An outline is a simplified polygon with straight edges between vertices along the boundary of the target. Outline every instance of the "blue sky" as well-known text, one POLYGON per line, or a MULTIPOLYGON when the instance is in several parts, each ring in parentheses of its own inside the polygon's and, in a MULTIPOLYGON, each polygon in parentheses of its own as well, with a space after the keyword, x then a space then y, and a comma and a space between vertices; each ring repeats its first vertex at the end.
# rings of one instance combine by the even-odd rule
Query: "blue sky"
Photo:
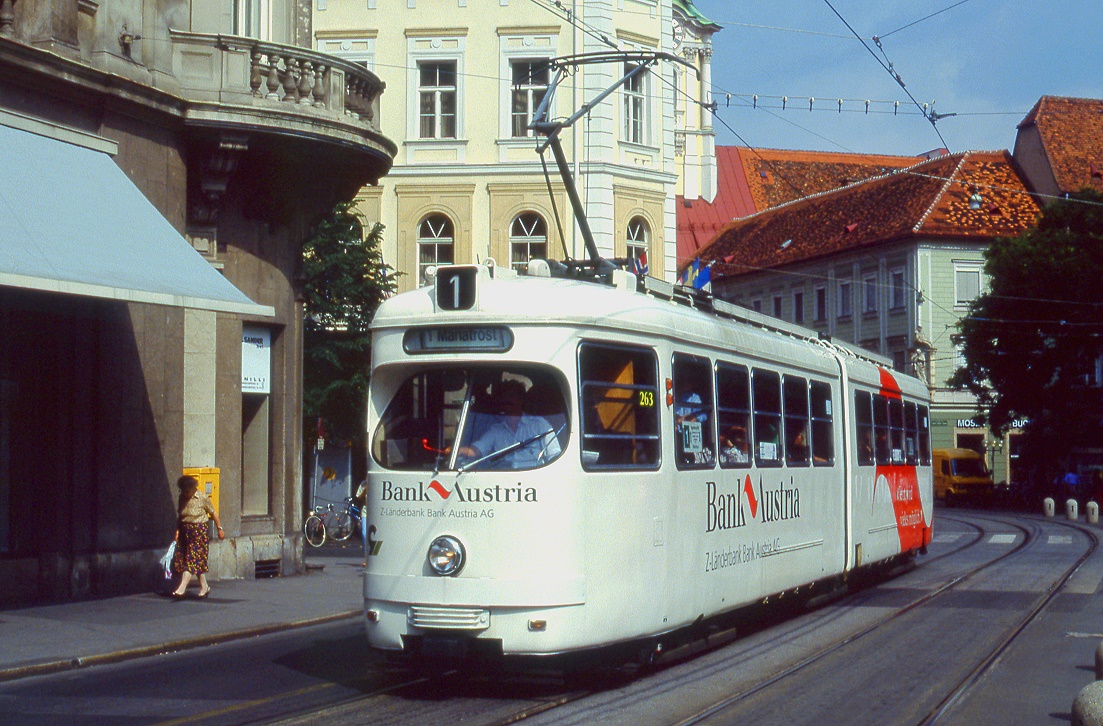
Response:
POLYGON ((1103 98, 1103 1, 1087 0, 829 0, 838 14, 823 0, 694 0, 697 9, 724 28, 714 36, 712 80, 719 119, 714 122, 719 145, 746 144, 754 147, 914 155, 945 145, 933 128, 877 59, 896 70, 917 102, 931 104, 938 114, 957 113, 935 123, 950 151, 1013 149, 1016 126, 1042 95, 1103 98), (864 39, 877 58, 851 33, 839 15, 864 39), (865 114, 865 100, 870 100, 870 113, 865 114), (881 50, 870 38, 881 38, 881 50), (755 110, 752 94, 760 96, 755 110))

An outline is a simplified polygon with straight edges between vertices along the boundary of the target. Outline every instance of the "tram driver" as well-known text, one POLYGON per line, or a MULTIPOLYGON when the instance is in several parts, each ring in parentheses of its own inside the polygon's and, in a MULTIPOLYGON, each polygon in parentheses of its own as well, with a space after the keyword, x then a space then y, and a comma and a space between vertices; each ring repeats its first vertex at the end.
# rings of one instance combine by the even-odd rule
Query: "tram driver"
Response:
POLYGON ((525 394, 524 384, 516 380, 505 380, 496 385, 497 400, 501 413, 493 417, 493 422, 474 442, 459 448, 459 454, 469 461, 475 461, 522 442, 528 442, 486 462, 486 468, 507 469, 517 469, 532 468, 557 457, 561 452, 555 430, 545 418, 524 412, 525 394))

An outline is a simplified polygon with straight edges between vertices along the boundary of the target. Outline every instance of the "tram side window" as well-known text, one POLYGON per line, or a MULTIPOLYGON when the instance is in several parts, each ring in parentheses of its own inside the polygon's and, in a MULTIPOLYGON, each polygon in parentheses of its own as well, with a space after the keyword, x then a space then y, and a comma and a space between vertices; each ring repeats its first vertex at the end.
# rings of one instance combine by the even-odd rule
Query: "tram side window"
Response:
POLYGON ((754 447, 755 463, 759 466, 780 466, 782 460, 783 448, 781 442, 781 382, 779 373, 754 368, 752 375, 752 383, 754 419, 754 447))
POLYGON ((904 464, 904 455, 903 442, 904 436, 903 413, 903 402, 899 399, 889 399, 890 427, 890 457, 893 464, 904 464))
POLYGON ((657 360, 653 350, 635 347, 582 343, 579 352, 580 403, 582 423, 582 464, 585 469, 615 469, 656 468, 660 462, 660 452, 657 360))
POLYGON ((675 354, 673 360, 674 412, 676 461, 679 468, 712 468, 715 461, 715 446, 711 365, 707 358, 675 354))
POLYGON ((815 466, 829 466, 834 464, 834 454, 833 411, 830 384, 813 380, 810 385, 810 394, 812 429, 812 461, 815 466))
POLYGON ((786 463, 791 466, 809 466, 810 456, 808 426, 808 388, 806 379, 787 375, 783 378, 785 442, 786 463))
POLYGON ((928 415, 928 410, 926 406, 918 405, 917 410, 919 434, 918 433, 920 465, 929 466, 931 462, 930 427, 928 415))
POLYGON ((904 455, 906 464, 913 466, 917 463, 918 454, 917 445, 917 435, 916 404, 912 402, 904 402, 904 455))
POLYGON ((750 465, 749 447, 750 417, 750 395, 748 371, 745 367, 719 363, 716 368, 717 415, 720 466, 724 468, 745 467, 750 465))
POLYGON ((855 394, 855 414, 857 437, 858 461, 859 465, 873 465, 875 462, 873 444, 873 414, 871 393, 858 390, 855 394))
POLYGON ((874 449, 877 465, 888 465, 891 461, 891 454, 889 440, 889 424, 888 399, 881 395, 875 395, 873 399, 874 419, 874 449))

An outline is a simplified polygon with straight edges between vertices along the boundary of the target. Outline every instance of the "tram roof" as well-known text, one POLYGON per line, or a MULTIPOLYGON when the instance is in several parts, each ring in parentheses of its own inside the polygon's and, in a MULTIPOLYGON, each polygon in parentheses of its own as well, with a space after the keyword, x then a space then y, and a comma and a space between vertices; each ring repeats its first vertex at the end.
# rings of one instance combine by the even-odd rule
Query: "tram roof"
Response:
POLYGON ((798 359, 813 367, 825 365, 836 354, 886 368, 892 368, 889 359, 849 345, 820 340, 817 332, 713 298, 708 294, 650 278, 639 278, 618 269, 611 285, 568 278, 519 275, 511 269, 479 266, 479 289, 472 308, 459 311, 442 310, 436 304, 436 289, 433 284, 390 298, 381 305, 371 326, 377 330, 432 325, 486 324, 531 325, 590 328, 684 341, 713 349, 731 348, 775 358, 781 355, 778 346, 786 347, 785 357, 795 364, 798 359))

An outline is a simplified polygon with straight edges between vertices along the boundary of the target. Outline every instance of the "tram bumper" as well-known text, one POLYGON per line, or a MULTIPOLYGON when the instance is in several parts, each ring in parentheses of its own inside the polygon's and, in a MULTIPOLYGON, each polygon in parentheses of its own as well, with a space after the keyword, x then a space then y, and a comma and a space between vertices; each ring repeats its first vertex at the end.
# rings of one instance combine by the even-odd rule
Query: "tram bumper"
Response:
POLYGON ((495 661, 503 659, 503 647, 502 640, 497 638, 480 638, 469 636, 432 633, 434 634, 414 635, 402 635, 403 654, 410 658, 432 660, 495 661))

